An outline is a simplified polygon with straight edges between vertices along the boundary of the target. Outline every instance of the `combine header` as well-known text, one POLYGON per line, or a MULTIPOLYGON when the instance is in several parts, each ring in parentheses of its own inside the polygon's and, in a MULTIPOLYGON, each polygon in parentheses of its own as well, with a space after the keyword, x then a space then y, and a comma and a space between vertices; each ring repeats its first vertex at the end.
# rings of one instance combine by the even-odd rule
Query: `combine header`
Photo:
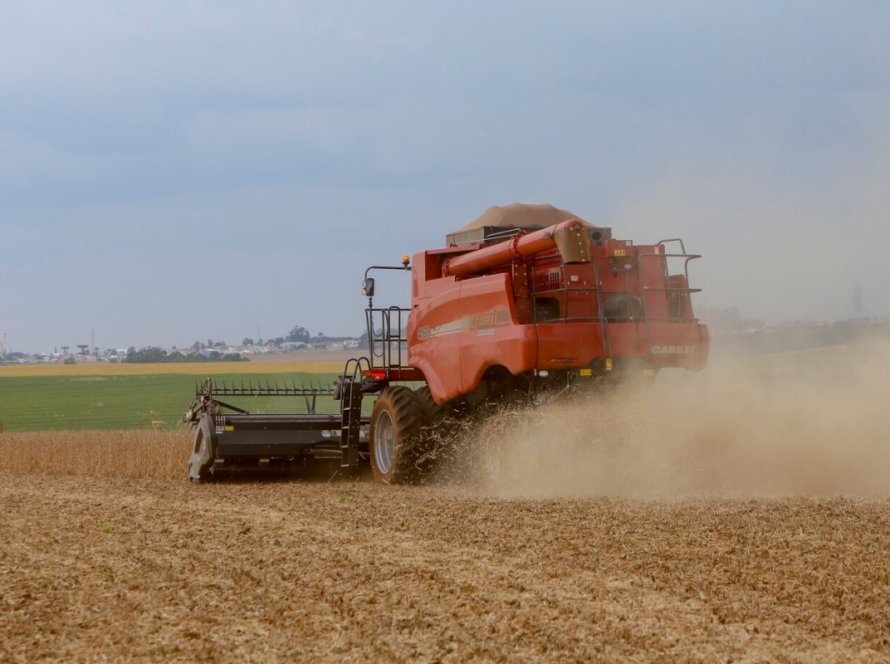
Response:
POLYGON ((477 416, 487 407, 516 399, 540 404, 553 395, 636 377, 650 378, 663 368, 699 369, 706 364, 709 342, 707 328, 693 316, 687 264, 700 256, 687 253, 682 240, 670 239, 643 246, 612 238, 610 228, 593 226, 568 212, 547 205, 514 205, 491 208, 465 228, 446 236, 446 246, 405 257, 401 266, 372 266, 366 270, 362 289, 367 298, 368 356, 349 360, 334 387, 216 385, 209 379, 197 388, 195 401, 184 417, 198 428, 188 471, 193 482, 205 479, 222 467, 291 462, 334 455, 345 470, 369 462, 375 479, 383 483, 413 481, 430 469, 424 461, 429 443, 427 432, 444 421, 477 416), (374 307, 375 283, 372 273, 378 270, 411 271, 411 308, 374 307), (296 414, 252 414, 227 402, 230 398, 253 396, 304 397, 307 412, 296 414), (331 397, 339 402, 338 413, 317 414, 316 398, 331 397), (365 398, 375 398, 369 417, 362 412, 365 398))

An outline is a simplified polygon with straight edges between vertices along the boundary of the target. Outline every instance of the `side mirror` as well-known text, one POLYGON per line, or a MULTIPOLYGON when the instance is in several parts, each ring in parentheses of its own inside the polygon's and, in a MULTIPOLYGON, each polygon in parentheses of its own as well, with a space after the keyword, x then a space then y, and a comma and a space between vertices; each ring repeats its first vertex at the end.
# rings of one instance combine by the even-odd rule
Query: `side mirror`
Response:
POLYGON ((363 284, 362 289, 363 294, 369 298, 374 296, 374 290, 375 282, 374 278, 369 277, 364 280, 363 284))

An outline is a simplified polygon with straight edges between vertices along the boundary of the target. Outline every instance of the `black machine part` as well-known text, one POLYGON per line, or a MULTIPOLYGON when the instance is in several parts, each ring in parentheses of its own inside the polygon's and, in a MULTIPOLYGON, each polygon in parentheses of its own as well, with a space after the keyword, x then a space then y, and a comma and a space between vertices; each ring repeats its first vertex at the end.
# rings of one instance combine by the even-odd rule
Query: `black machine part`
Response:
POLYGON ((367 429, 369 417, 361 415, 362 392, 370 388, 360 377, 361 373, 357 367, 350 376, 344 374, 336 386, 256 385, 235 385, 219 384, 208 378, 196 387, 195 399, 182 419, 191 423, 196 430, 194 446, 188 464, 190 480, 197 482, 208 479, 216 465, 223 463, 228 467, 255 464, 259 461, 274 459, 290 460, 319 455, 341 457, 341 466, 353 468, 359 465, 362 428, 367 429), (280 396, 305 397, 306 413, 252 413, 245 409, 220 400, 219 396, 234 397, 280 396), (341 405, 339 413, 316 413, 316 399, 321 396, 339 400, 341 405))

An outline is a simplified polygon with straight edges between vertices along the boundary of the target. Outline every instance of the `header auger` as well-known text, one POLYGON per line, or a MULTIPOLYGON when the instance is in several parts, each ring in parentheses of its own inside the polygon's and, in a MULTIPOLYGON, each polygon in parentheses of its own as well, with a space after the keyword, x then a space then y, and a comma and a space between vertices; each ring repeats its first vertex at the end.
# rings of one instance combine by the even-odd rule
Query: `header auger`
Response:
POLYGON ((563 210, 549 206, 515 205, 491 208, 465 228, 446 236, 446 247, 420 252, 398 266, 372 266, 366 270, 362 289, 367 298, 368 355, 348 361, 335 386, 223 386, 207 380, 196 389, 196 399, 185 418, 197 427, 194 451, 189 461, 189 478, 199 482, 223 467, 263 464, 288 464, 318 457, 338 458, 344 470, 369 464, 375 479, 383 483, 413 481, 431 471, 429 431, 448 422, 479 416, 489 406, 515 400, 540 403, 557 394, 593 385, 606 386, 628 376, 649 379, 663 368, 698 369, 706 365, 709 343, 707 328, 693 316, 687 264, 700 256, 687 253, 681 239, 671 239, 644 246, 613 238, 610 228, 596 227, 563 210), (411 272, 411 308, 374 307, 374 270, 411 272), (307 412, 296 414, 252 414, 219 398, 258 396, 304 396, 307 412), (339 401, 338 413, 317 414, 316 398, 329 397, 339 401), (369 416, 361 411, 366 398, 375 399, 369 416))

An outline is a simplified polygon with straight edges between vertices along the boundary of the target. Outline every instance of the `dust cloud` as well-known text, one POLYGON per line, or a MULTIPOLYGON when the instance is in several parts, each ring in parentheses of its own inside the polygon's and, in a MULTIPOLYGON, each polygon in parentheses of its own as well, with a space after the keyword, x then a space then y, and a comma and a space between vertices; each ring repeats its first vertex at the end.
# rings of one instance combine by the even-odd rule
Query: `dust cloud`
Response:
POLYGON ((500 469, 484 482, 483 491, 492 495, 549 497, 606 495, 639 498, 702 496, 839 495, 890 496, 890 342, 875 342, 753 357, 714 356, 707 369, 697 374, 663 371, 652 385, 587 396, 567 403, 556 403, 531 411, 502 413, 487 422, 477 435, 479 445, 497 448, 500 469))

